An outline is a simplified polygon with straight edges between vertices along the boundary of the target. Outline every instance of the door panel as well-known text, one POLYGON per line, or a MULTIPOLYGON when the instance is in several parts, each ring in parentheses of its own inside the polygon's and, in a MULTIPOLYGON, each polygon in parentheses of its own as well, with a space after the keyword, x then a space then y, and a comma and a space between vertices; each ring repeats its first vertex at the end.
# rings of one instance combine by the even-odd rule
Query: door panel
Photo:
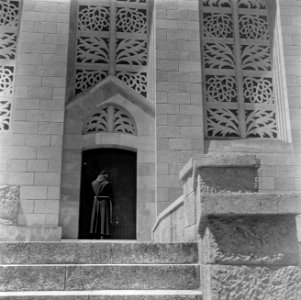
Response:
POLYGON ((95 179, 100 171, 105 168, 109 170, 110 174, 110 181, 112 186, 114 203, 113 212, 112 239, 136 239, 136 152, 117 149, 95 149, 83 151, 80 204, 79 229, 79 238, 84 239, 88 239, 92 238, 90 234, 90 224, 94 193, 91 186, 91 182, 95 179))

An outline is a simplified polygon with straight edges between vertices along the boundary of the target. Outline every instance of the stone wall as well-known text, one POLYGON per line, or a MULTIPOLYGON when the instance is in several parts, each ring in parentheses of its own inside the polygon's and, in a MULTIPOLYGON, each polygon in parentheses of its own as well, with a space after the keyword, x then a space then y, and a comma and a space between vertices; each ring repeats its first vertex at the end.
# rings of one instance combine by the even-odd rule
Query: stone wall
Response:
POLYGON ((300 96, 301 82, 301 23, 300 19, 301 11, 301 6, 300 1, 296 0, 287 1, 283 0, 279 0, 278 12, 276 26, 279 26, 279 47, 283 47, 283 52, 280 51, 283 57, 283 65, 281 69, 283 80, 286 80, 287 90, 283 90, 283 96, 287 92, 289 119, 292 137, 291 141, 263 140, 252 139, 246 140, 225 140, 221 141, 217 140, 209 140, 205 141, 205 153, 221 153, 225 152, 240 153, 250 153, 255 154, 261 161, 261 169, 259 175, 259 182, 260 190, 264 192, 279 191, 301 191, 301 186, 300 182, 301 178, 301 100, 300 96))
POLYGON ((12 115, 10 131, 0 133, 1 147, 1 172, 0 185, 20 185, 20 205, 18 219, 18 225, 41 226, 58 226, 60 190, 61 160, 63 132, 67 52, 69 16, 69 0, 51 0, 47 1, 29 0, 21 1, 20 30, 18 36, 14 98, 12 102, 12 115))
POLYGON ((159 0, 155 2, 156 28, 156 110, 157 132, 157 162, 158 166, 157 175, 157 198, 158 204, 157 209, 159 213, 182 194, 178 178, 178 174, 181 168, 194 153, 199 153, 203 151, 203 130, 201 93, 202 95, 200 60, 199 23, 198 0, 159 0))
POLYGON ((279 80, 284 83, 280 98, 287 104, 285 110, 289 117, 283 121, 288 129, 288 138, 282 140, 260 139, 228 139, 212 140, 204 139, 201 83, 200 46, 199 18, 197 1, 183 1, 161 0, 156 3, 157 94, 157 146, 158 154, 157 158, 158 168, 158 214, 180 195, 180 183, 177 177, 179 170, 193 153, 236 153, 255 154, 261 161, 261 168, 259 172, 259 184, 261 192, 282 191, 300 191, 301 187, 301 101, 300 97, 301 59, 300 43, 301 29, 300 16, 301 12, 300 0, 279 0, 276 18, 277 34, 279 34, 276 46, 281 57, 279 67, 279 80))

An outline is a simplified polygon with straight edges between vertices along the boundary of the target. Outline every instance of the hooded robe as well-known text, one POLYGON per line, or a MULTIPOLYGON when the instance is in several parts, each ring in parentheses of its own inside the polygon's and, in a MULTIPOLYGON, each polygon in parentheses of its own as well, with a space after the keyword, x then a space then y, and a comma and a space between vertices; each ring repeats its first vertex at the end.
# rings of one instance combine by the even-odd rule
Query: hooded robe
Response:
POLYGON ((94 180, 91 184, 95 195, 93 205, 92 211, 91 222, 90 233, 96 234, 101 236, 102 235, 110 235, 110 225, 112 222, 112 188, 110 183, 107 179, 101 180, 103 181, 94 180))

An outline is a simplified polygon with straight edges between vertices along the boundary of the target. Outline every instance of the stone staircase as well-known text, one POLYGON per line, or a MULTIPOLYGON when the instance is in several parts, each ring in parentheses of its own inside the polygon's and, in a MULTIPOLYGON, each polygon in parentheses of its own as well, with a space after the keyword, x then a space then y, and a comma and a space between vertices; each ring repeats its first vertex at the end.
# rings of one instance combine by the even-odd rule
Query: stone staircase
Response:
POLYGON ((39 299, 48 300, 62 299, 67 300, 75 299, 80 300, 101 300, 105 299, 120 300, 140 299, 138 300, 173 299, 180 300, 184 299, 201 300, 200 283, 200 273, 197 254, 197 243, 146 243, 119 241, 82 241, 41 242, 0 242, 0 299, 23 300, 35 300, 39 299))

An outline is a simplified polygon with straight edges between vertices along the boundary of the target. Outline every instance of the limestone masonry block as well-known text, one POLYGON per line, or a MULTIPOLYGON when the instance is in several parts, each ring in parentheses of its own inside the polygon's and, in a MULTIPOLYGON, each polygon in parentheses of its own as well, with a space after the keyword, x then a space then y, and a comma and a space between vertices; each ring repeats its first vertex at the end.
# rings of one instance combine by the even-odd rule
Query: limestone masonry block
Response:
POLYGON ((13 132, 16 133, 23 133, 36 134, 38 131, 38 122, 34 122, 26 121, 28 122, 20 121, 15 121, 12 125, 13 132))
POLYGON ((27 163, 27 171, 32 171, 43 172, 47 171, 48 167, 48 161, 46 160, 28 160, 27 163))
POLYGON ((201 69, 200 62, 188 61, 179 61, 179 71, 182 72, 200 72, 201 69))
POLYGON ((26 167, 27 161, 25 160, 10 160, 9 163, 8 169, 11 171, 16 172, 21 171, 19 172, 23 172, 26 171, 26 167))
POLYGON ((195 263, 197 260, 197 254, 196 243, 167 244, 143 243, 130 243, 116 244, 112 243, 112 258, 111 258, 114 263, 123 263, 128 264, 147 263, 151 264, 162 263, 195 263))
POLYGON ((35 175, 34 183, 37 185, 59 185, 60 183, 60 173, 56 172, 48 172, 50 173, 44 172, 36 172, 35 175))
MULTIPOLYGON (((37 214, 33 213, 29 214, 30 213, 25 214, 21 214, 19 211, 18 220, 18 225, 25 226, 33 227, 37 227, 44 226, 45 224, 45 214, 37 214)), ((7 239, 3 239, 6 240, 12 240, 9 238, 7 239)), ((19 238, 15 240, 20 240, 19 238)))
POLYGON ((197 265, 154 265, 156 266, 148 265, 141 266, 137 265, 130 265, 120 266, 116 265, 106 266, 107 265, 91 266, 88 265, 84 266, 77 265, 79 266, 66 266, 66 290, 83 290, 106 289, 188 289, 195 289, 199 287, 199 270, 197 265), (118 281, 118 287, 116 284, 118 281))
MULTIPOLYGON (((44 227, 38 226, 31 227, 23 226, 2 226, 0 229, 0 240, 3 241, 15 241, 13 242, 20 241, 56 241, 60 240, 62 235, 62 231, 61 227, 53 226, 42 226, 44 227)), ((0 247, 0 253, 2 253, 0 247)), ((45 222, 45 217, 44 220, 45 222)), ((22 224, 25 225, 27 224, 22 224)))
POLYGON ((36 146, 38 147, 49 146, 50 144, 50 136, 44 135, 33 135, 27 134, 25 137, 25 144, 32 147, 36 146))
POLYGON ((60 199, 60 187, 56 186, 48 186, 48 194, 47 198, 50 199, 60 199))
POLYGON ((246 299, 251 300, 266 299, 281 300, 285 299, 290 300, 296 300, 301 298, 301 268, 297 266, 240 266, 206 265, 202 267, 201 282, 206 283, 202 287, 203 295, 204 299, 219 300, 233 300, 246 299))
POLYGON ((9 184, 14 185, 29 185, 33 184, 34 178, 34 173, 30 172, 10 172, 9 175, 9 184))
POLYGON ((65 271, 64 267, 52 266, 48 265, 49 266, 0 266, 0 291, 30 290, 49 290, 47 291, 56 290, 63 290, 64 288, 65 271))
POLYGON ((53 213, 57 214, 59 213, 59 209, 60 203, 59 205, 59 200, 36 200, 34 206, 34 213, 40 214, 38 213, 55 214, 53 213))
POLYGON ((169 92, 168 95, 168 103, 179 104, 186 104, 190 103, 190 94, 188 93, 173 93, 169 92))
POLYGON ((34 200, 24 200, 20 199, 19 208, 19 212, 20 214, 33 213, 34 204, 34 200))
POLYGON ((293 215, 293 216, 301 214, 301 193, 286 193, 280 194, 270 193, 272 194, 264 193, 222 193, 220 194, 205 194, 201 196, 201 212, 203 216, 214 215, 222 215, 226 216, 237 215, 293 215))
POLYGON ((231 191, 232 192, 250 192, 258 190, 257 171, 255 168, 239 167, 234 168, 230 167, 220 167, 216 168, 208 167, 203 167, 198 169, 198 184, 201 192, 214 192, 214 193, 231 191))
POLYGON ((1 255, 0 256, 0 264, 17 264, 28 263, 29 261, 29 248, 30 250, 29 244, 19 242, 17 243, 0 243, 0 251, 1 255))
POLYGON ((45 186, 21 186, 20 191, 20 198, 23 199, 47 199, 47 187, 45 186))
POLYGON ((296 220, 290 216, 265 216, 255 215, 253 216, 238 216, 228 217, 214 216, 208 217, 208 221, 206 229, 202 236, 201 243, 201 264, 252 265, 297 265, 300 263, 298 242, 296 238, 296 220))

